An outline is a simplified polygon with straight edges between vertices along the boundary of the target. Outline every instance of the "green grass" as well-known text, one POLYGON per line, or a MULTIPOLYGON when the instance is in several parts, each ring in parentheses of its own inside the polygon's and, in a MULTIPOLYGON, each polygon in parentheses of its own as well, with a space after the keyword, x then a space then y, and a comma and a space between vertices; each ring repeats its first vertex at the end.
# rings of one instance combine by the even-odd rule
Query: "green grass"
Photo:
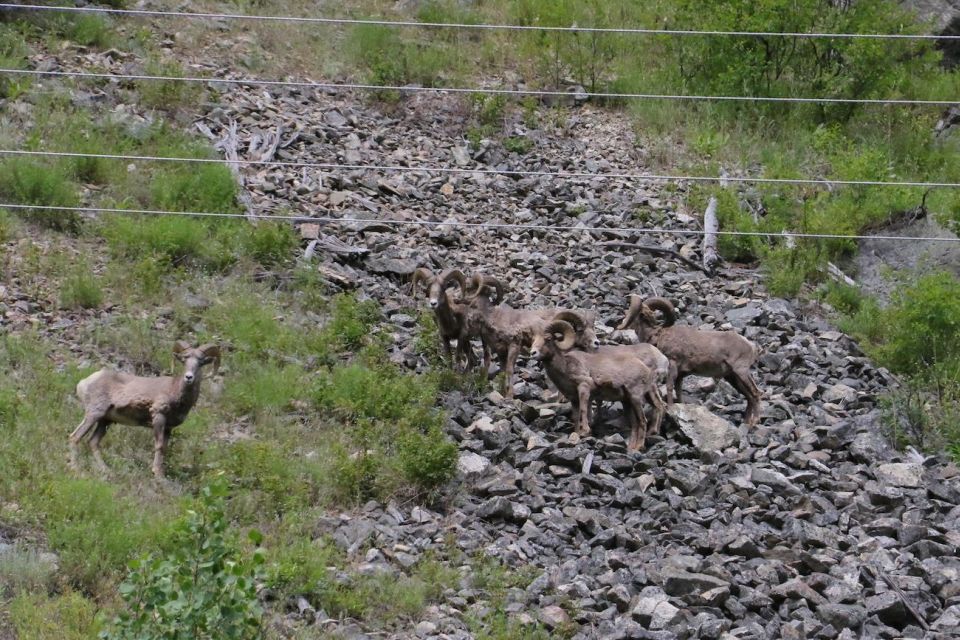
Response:
MULTIPOLYGON (((11 203, 47 207, 76 207, 80 204, 77 186, 55 166, 18 157, 5 159, 0 165, 0 196, 11 203)), ((17 215, 46 227, 61 231, 76 232, 80 227, 80 217, 76 212, 68 210, 34 209, 17 209, 17 215)))
POLYGON ((14 599, 10 606, 10 618, 19 640, 89 640, 97 636, 100 626, 97 616, 97 605, 77 591, 70 591, 61 595, 49 596, 45 594, 23 592, 14 599))

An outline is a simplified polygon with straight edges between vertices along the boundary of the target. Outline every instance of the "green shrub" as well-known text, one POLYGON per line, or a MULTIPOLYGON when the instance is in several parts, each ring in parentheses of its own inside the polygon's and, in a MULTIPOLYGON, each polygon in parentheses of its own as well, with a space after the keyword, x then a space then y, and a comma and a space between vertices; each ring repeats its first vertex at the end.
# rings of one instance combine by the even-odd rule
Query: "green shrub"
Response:
POLYGON ((275 222, 261 221, 258 225, 243 225, 240 237, 240 243, 244 255, 249 256, 258 261, 262 266, 269 267, 289 263, 295 258, 300 242, 292 226, 286 222, 275 222))
MULTIPOLYGON (((25 69, 30 49, 21 32, 12 25, 0 24, 0 67, 4 68, 25 69)), ((29 76, 21 76, 11 75, 0 78, 0 99, 16 99, 26 91, 30 84, 29 76)))
POLYGON ((21 593, 10 604, 10 618, 19 640, 88 640, 96 635, 100 626, 97 615, 98 606, 78 592, 71 591, 61 595, 51 596, 35 593, 21 593))
POLYGON ((23 591, 28 591, 34 593, 47 593, 53 585, 56 571, 56 566, 50 561, 41 557, 38 551, 15 547, 11 549, 5 549, 0 555, 0 598, 5 598, 13 596, 23 591))
MULTIPOLYGON (((146 107, 171 112, 197 104, 202 93, 202 89, 197 83, 185 82, 173 80, 143 80, 138 82, 138 88, 141 98, 141 103, 146 107)), ((179 63, 173 62, 161 62, 157 60, 150 60, 145 67, 144 74, 149 76, 182 77, 189 75, 179 63)))
POLYGON ((113 486, 100 481, 76 479, 56 479, 49 482, 41 495, 28 496, 27 502, 31 511, 42 514, 50 546, 60 555, 62 569, 72 582, 93 593, 102 593, 103 589, 108 588, 119 572, 134 555, 147 549, 161 546, 166 537, 168 525, 163 522, 164 514, 156 509, 145 510, 138 502, 120 496, 113 486))
MULTIPOLYGON (((131 573, 118 589, 128 607, 101 636, 105 640, 191 640, 197 638, 221 638, 225 640, 240 640, 262 638, 262 610, 257 598, 256 588, 264 558, 259 548, 247 559, 230 536, 224 510, 227 485, 221 478, 202 489, 199 502, 175 528, 171 545, 174 551, 166 556, 155 554, 131 564, 131 573)), ((251 531, 250 538, 256 545, 262 540, 259 533, 251 531)))
POLYGON ((256 359, 252 359, 233 366, 231 373, 231 383, 225 393, 227 404, 239 414, 250 413, 256 415, 287 410, 293 401, 301 398, 305 394, 304 368, 293 365, 281 365, 256 359))
POLYGON ((262 518, 264 513, 272 513, 278 516, 302 508, 313 501, 316 491, 311 477, 297 462, 290 451, 283 450, 279 445, 265 441, 239 441, 214 454, 213 463, 228 475, 232 487, 238 490, 230 505, 231 512, 251 521, 262 518))
MULTIPOLYGON (((443 74, 451 67, 451 57, 431 40, 420 42, 405 38, 396 30, 386 26, 365 24, 354 27, 350 34, 348 47, 355 62, 367 71, 367 81, 372 84, 391 86, 400 86, 408 84, 418 84, 424 86, 440 86, 443 74)), ((381 96, 388 99, 397 98, 393 92, 381 92, 381 96)))
POLYGON ((70 274, 61 282, 60 297, 60 307, 67 309, 89 309, 99 307, 103 300, 103 292, 96 277, 87 265, 78 263, 70 274))
POLYGON ((110 46, 113 38, 113 27, 109 19, 93 14, 81 14, 72 18, 65 34, 69 39, 81 45, 105 48, 110 46))
POLYGON ((204 163, 174 170, 168 170, 157 173, 153 179, 151 187, 153 199, 151 205, 158 209, 191 212, 237 212, 237 184, 226 165, 208 163, 204 163))
POLYGON ((236 256, 228 240, 229 232, 222 226, 230 223, 206 221, 184 216, 146 216, 116 215, 105 218, 101 231, 114 257, 140 261, 138 274, 148 281, 157 277, 160 267, 173 268, 186 267, 216 271, 222 271, 235 262, 236 256))
POLYGON ((2 383, 7 382, 0 377, 0 428, 12 430, 16 428, 20 402, 15 389, 12 385, 9 387, 2 383))
POLYGON ((444 433, 437 424, 428 427, 426 431, 408 429, 400 434, 398 452, 400 467, 407 482, 422 490, 429 491, 444 486, 455 474, 459 448, 444 433))
MULTIPOLYGON (((29 205, 75 207, 79 206, 79 199, 76 187, 54 166, 15 157, 0 164, 0 197, 21 204, 29 205)), ((17 214, 54 230, 76 232, 80 227, 80 218, 78 212, 40 209, 33 210, 19 209, 17 214)))
POLYGON ((374 325, 381 318, 379 307, 376 301, 371 299, 359 300, 354 296, 349 294, 339 294, 332 299, 332 315, 324 330, 330 340, 340 348, 347 350, 356 350, 363 346, 369 335, 374 325))

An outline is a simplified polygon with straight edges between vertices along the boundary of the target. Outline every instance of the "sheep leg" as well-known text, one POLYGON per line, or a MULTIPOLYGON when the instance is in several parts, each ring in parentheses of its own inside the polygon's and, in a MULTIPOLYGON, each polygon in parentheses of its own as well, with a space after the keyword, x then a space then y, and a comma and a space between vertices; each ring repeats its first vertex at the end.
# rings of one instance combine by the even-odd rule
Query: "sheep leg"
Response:
POLYGON ((155 441, 154 450, 154 459, 152 467, 152 471, 157 479, 164 479, 163 470, 164 452, 169 434, 169 432, 166 428, 166 418, 162 415, 155 415, 152 421, 155 441))
POLYGON ((513 386, 513 376, 515 364, 519 355, 520 347, 517 343, 511 343, 508 348, 505 365, 505 369, 504 390, 503 395, 508 399, 513 399, 514 395, 513 386))
POLYGON ((86 413, 79 426, 69 435, 69 465, 73 470, 78 470, 78 443, 89 433, 90 429, 97 425, 99 419, 93 414, 86 413))
POLYGON ((109 469, 105 463, 102 457, 99 445, 101 440, 105 435, 110 422, 106 420, 101 420, 97 422, 96 428, 93 433, 90 440, 90 447, 96 464, 101 473, 105 475, 109 473, 109 469))
POLYGON ((636 396, 629 392, 625 394, 623 401, 625 412, 631 423, 631 436, 628 445, 628 450, 633 451, 642 450, 645 446, 645 441, 647 426, 642 404, 642 396, 636 396))
POLYGON ((448 338, 441 336, 440 337, 441 348, 444 360, 448 362, 452 362, 452 358, 451 349, 448 338))
POLYGON ((762 393, 756 383, 748 372, 734 372, 725 378, 746 398, 747 404, 744 420, 747 426, 755 426, 759 419, 759 404, 762 393))
POLYGON ((682 385, 686 374, 682 373, 678 373, 676 376, 674 385, 675 397, 677 403, 682 403, 682 385))
POLYGON ((673 406, 675 397, 674 395, 676 389, 677 391, 677 401, 679 401, 679 390, 682 380, 678 381, 679 372, 676 364, 672 361, 670 361, 665 383, 667 395, 667 402, 668 406, 673 406))
POLYGON ((646 432, 652 435, 659 435, 663 418, 666 412, 666 406, 659 391, 658 387, 655 383, 647 393, 646 396, 652 406, 654 411, 653 416, 653 423, 646 432))
POLYGON ((591 404, 590 393, 591 390, 588 384, 580 384, 578 388, 579 422, 577 433, 581 436, 585 437, 591 435, 591 430, 589 421, 590 405, 591 404))

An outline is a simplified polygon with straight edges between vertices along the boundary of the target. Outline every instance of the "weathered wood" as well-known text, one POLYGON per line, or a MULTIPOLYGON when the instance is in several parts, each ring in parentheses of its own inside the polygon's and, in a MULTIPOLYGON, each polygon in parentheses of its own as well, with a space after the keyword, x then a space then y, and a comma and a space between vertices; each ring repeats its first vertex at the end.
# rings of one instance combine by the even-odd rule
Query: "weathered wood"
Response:
POLYGON ((929 631, 930 627, 926 620, 908 600, 902 589, 878 566, 864 565, 875 577, 879 576, 898 596, 904 605, 924 630, 929 631))
POLYGON ((844 273, 843 273, 841 269, 831 262, 827 261, 827 271, 829 276, 836 281, 840 282, 849 286, 856 286, 856 282, 844 273))
POLYGON ((717 251, 717 239, 719 227, 719 222, 717 216, 717 210, 718 202, 715 197, 711 197, 704 215, 703 256, 703 267, 705 272, 713 274, 720 262, 720 258, 717 251))
POLYGON ((228 161, 228 167, 239 184, 238 199, 244 209, 246 217, 250 222, 255 224, 257 220, 252 199, 246 189, 246 180, 236 161, 239 160, 238 151, 238 143, 237 124, 235 120, 231 120, 224 137, 215 143, 215 148, 220 149, 228 161))
POLYGON ((646 245, 632 244, 627 242, 617 241, 606 241, 601 243, 597 246, 608 248, 622 248, 652 255, 668 257, 677 260, 694 269, 701 271, 705 271, 702 266, 672 250, 658 247, 653 247, 646 245))

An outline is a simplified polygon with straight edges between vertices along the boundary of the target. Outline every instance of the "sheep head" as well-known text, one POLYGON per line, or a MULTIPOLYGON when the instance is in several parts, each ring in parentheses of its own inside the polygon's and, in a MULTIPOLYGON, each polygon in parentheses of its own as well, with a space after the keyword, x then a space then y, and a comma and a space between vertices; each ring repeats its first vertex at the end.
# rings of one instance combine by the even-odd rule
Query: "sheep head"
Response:
POLYGON ((426 268, 420 267, 415 270, 412 276, 411 283, 411 294, 414 295, 418 292, 418 285, 424 284, 429 288, 430 284, 435 278, 433 272, 426 268))
POLYGON ((675 309, 670 301, 661 297, 655 297, 644 300, 639 295, 631 294, 629 298, 630 302, 626 316, 617 328, 623 330, 634 326, 638 333, 642 333, 641 329, 652 329, 659 324, 655 313, 658 309, 663 313, 664 321, 664 326, 670 326, 674 324, 676 317, 675 309))
POLYGON ((471 278, 468 284, 465 298, 472 301, 483 295, 488 297, 492 291, 494 295, 493 303, 498 304, 503 300, 504 284, 498 279, 494 277, 475 273, 471 278))
POLYGON ((595 351, 600 345, 600 341, 595 332, 593 327, 596 315, 594 311, 583 314, 568 310, 563 310, 554 315, 552 321, 564 321, 570 324, 574 329, 576 333, 576 345, 585 350, 595 351))
POLYGON ((220 360, 220 349, 218 345, 209 343, 194 348, 184 341, 179 340, 174 344, 173 353, 175 358, 184 364, 185 368, 183 375, 184 382, 189 385, 200 379, 200 370, 203 366, 213 363, 214 367, 213 372, 215 373, 219 370, 220 360))
POLYGON ((535 334, 530 351, 530 356, 536 360, 544 360, 557 350, 564 352, 573 348, 577 340, 577 332, 571 324, 564 320, 552 320, 542 331, 535 334))

